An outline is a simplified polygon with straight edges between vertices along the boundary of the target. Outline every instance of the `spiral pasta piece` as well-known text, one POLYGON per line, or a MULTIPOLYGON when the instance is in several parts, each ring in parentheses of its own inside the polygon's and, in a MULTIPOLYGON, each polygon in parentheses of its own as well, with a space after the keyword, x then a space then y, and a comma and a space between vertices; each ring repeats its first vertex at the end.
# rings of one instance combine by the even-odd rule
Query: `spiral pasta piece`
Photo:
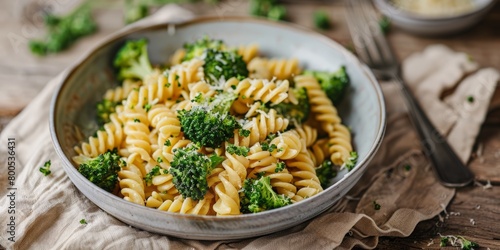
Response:
POLYGON ((226 171, 222 171, 218 176, 220 181, 214 188, 217 199, 216 203, 213 206, 214 211, 216 212, 218 216, 225 215, 235 215, 240 214, 240 200, 238 190, 234 185, 230 182, 229 177, 226 171))
POLYGON ((120 178, 119 185, 121 189, 121 193, 125 200, 141 205, 145 205, 145 190, 142 171, 133 163, 128 163, 126 167, 122 168, 118 173, 118 177, 120 178))
POLYGON ((323 190, 316 174, 314 164, 306 151, 302 151, 294 158, 286 161, 286 165, 288 166, 289 170, 294 178, 294 184, 298 190, 296 194, 292 199, 295 201, 299 201, 312 196, 318 193, 323 190))
POLYGON ((92 158, 97 157, 97 156, 120 146, 123 140, 124 134, 122 127, 123 122, 119 119, 117 114, 111 114, 110 117, 111 122, 107 123, 103 126, 104 131, 100 130, 96 132, 96 137, 89 137, 88 142, 83 142, 80 147, 75 147, 75 151, 80 155, 83 155, 92 158))
POLYGON ((249 64, 248 68, 251 73, 256 74, 256 76, 265 76, 269 75, 269 77, 263 79, 276 78, 280 80, 290 79, 295 76, 301 74, 301 70, 298 59, 272 59, 258 58, 254 58, 249 64))
POLYGON ((277 146, 277 149, 271 152, 273 156, 280 159, 285 160, 291 159, 297 156, 301 151, 304 146, 298 134, 295 130, 290 130, 280 134, 278 137, 277 137, 272 140, 270 144, 273 145, 273 144, 277 146))
POLYGON ((312 146, 315 143, 317 139, 317 130, 314 128, 310 126, 306 125, 303 125, 296 127, 295 130, 298 134, 300 138, 304 139, 305 142, 305 146, 308 147, 312 146))
POLYGON ((237 50, 237 54, 240 55, 245 62, 248 63, 254 58, 258 55, 259 49, 258 45, 252 44, 250 45, 243 45, 238 47, 237 50))
POLYGON ((104 99, 106 99, 115 102, 120 102, 125 99, 126 99, 130 92, 134 89, 139 88, 140 84, 140 82, 134 81, 130 79, 125 79, 122 85, 115 88, 107 90, 105 94, 104 95, 104 99))
POLYGON ((341 124, 336 124, 334 127, 334 132, 330 138, 328 142, 329 146, 329 152, 331 155, 330 159, 333 163, 340 166, 346 162, 350 156, 350 154, 353 150, 351 143, 351 134, 348 128, 341 124))
POLYGON ((152 127, 157 129, 158 133, 158 137, 157 144, 162 146, 169 138, 178 136, 181 132, 180 122, 175 112, 168 108, 164 105, 154 105, 148 113, 148 119, 152 127))
POLYGON ((317 141, 310 147, 307 150, 311 159, 316 167, 323 163, 326 158, 330 155, 328 147, 328 138, 324 138, 317 141))
POLYGON ((177 49, 171 57, 169 61, 170 61, 170 65, 173 66, 177 65, 182 63, 182 61, 186 54, 186 51, 183 49, 177 49))
POLYGON ((315 115, 316 119, 320 124, 323 130, 331 136, 334 130, 333 126, 342 122, 338 115, 337 111, 333 104, 321 87, 317 81, 313 76, 307 76, 301 75, 294 78, 297 87, 303 87, 307 89, 307 93, 309 97, 311 108, 311 112, 315 115))
POLYGON ((189 61, 184 62, 178 65, 174 66, 169 70, 163 73, 164 77, 164 81, 162 81, 164 94, 167 99, 175 100, 181 96, 182 90, 188 90, 189 83, 198 82, 204 78, 203 69, 203 61, 196 58, 189 61))
POLYGON ((239 145, 248 147, 264 140, 271 134, 283 131, 288 127, 289 120, 278 115, 274 109, 271 109, 268 113, 262 112, 256 117, 254 117, 247 123, 242 128, 250 131, 249 137, 244 137, 238 136, 237 140, 239 145))
POLYGON ((249 108, 249 105, 256 101, 260 101, 264 103, 270 103, 275 105, 280 103, 288 97, 289 83, 287 80, 281 81, 270 81, 263 79, 246 79, 242 81, 239 81, 235 78, 231 78, 224 84, 224 90, 238 94, 238 99, 233 104, 233 110, 239 114, 243 114, 247 112, 249 108))

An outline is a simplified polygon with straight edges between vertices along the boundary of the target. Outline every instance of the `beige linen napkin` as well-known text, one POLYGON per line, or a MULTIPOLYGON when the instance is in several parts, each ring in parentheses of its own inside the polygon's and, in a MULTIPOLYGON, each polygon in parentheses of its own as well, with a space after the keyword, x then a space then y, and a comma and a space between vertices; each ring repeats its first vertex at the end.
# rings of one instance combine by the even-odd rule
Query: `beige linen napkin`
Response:
MULTIPOLYGON (((3 231, 0 235, 0 245, 13 249, 180 249, 188 248, 209 249, 328 249, 336 248, 347 249, 357 246, 368 248, 376 247, 379 236, 408 236, 419 222, 433 217, 440 213, 453 197, 454 190, 440 185, 434 176, 428 161, 422 154, 417 138, 405 114, 398 88, 390 83, 382 85, 388 110, 387 132, 380 150, 369 166, 367 172, 347 196, 327 212, 303 224, 272 234, 255 238, 231 241, 207 241, 185 240, 151 233, 130 227, 104 212, 91 202, 75 188, 61 167, 62 163, 53 149, 48 126, 49 106, 52 95, 61 80, 62 74, 47 84, 43 91, 6 127, 0 136, 0 162, 7 162, 7 138, 15 138, 16 144, 15 216, 15 243, 9 240, 10 235, 3 231), (38 170, 47 159, 52 161, 52 174, 45 177, 38 170), (374 210, 374 202, 380 204, 380 210, 374 210), (78 222, 84 218, 89 224, 83 225, 78 222)), ((485 114, 489 98, 477 99, 474 115, 462 112, 460 104, 474 86, 474 79, 482 79, 487 86, 494 86, 498 80, 498 73, 493 69, 476 71, 477 65, 472 68, 473 62, 463 60, 464 67, 452 68, 460 71, 463 76, 440 82, 432 80, 435 75, 448 75, 453 69, 437 67, 437 62, 429 58, 436 52, 450 58, 449 64, 457 63, 463 56, 442 46, 431 46, 423 52, 407 59, 404 64, 406 80, 416 88, 419 99, 429 101, 424 107, 434 122, 443 114, 433 111, 440 107, 457 116, 450 122, 437 125, 443 131, 449 131, 450 136, 464 131, 464 142, 474 141, 485 114), (458 85, 453 93, 443 100, 440 92, 445 81, 449 86, 458 85), (418 89, 425 80, 437 87, 426 89, 428 96, 422 96, 418 89)), ((8 208, 7 171, 0 171, 0 225, 9 224, 8 208)), ((167 18, 183 10, 171 6, 164 9, 156 15, 134 25, 145 25, 157 22, 165 22, 167 18)), ((467 159, 473 145, 468 143, 457 150, 463 159, 467 159)))

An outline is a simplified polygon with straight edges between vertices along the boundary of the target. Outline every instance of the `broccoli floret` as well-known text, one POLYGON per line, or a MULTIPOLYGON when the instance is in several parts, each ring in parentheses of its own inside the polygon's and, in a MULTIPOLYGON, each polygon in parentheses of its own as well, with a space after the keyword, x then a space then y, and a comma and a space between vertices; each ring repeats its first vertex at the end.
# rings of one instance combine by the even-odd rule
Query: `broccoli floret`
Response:
POLYGON ((186 52, 186 54, 183 59, 183 61, 187 61, 197 57, 201 57, 207 49, 222 50, 226 47, 222 40, 218 40, 207 38, 209 37, 205 37, 198 40, 193 43, 188 43, 184 44, 184 48, 186 52))
POLYGON ((439 235, 441 236, 440 241, 440 247, 446 247, 449 242, 451 246, 460 246, 460 249, 465 250, 470 250, 475 248, 473 247, 478 247, 480 246, 476 243, 472 241, 468 240, 462 236, 458 236, 450 235, 445 236, 439 235))
POLYGON ((97 29, 97 25, 93 19, 88 5, 84 4, 83 5, 74 10, 71 14, 61 17, 48 13, 44 16, 44 20, 47 30, 47 34, 45 38, 41 40, 32 40, 29 42, 29 46, 32 53, 43 56, 47 54, 54 53, 64 50, 81 37, 94 33, 97 29))
POLYGON ((383 33, 385 34, 389 32, 390 27, 391 23, 390 19, 386 16, 382 16, 382 17, 379 21, 379 25, 382 32, 383 33))
POLYGON ((118 70, 118 78, 121 80, 128 78, 144 80, 143 79, 154 71, 149 60, 147 48, 148 43, 146 39, 140 39, 138 40, 131 40, 126 42, 119 50, 114 60, 114 65, 118 70))
POLYGON ((349 85, 349 79, 344 65, 340 69, 335 72, 306 71, 304 73, 305 75, 309 75, 313 76, 317 79, 320 84, 322 89, 324 90, 331 101, 336 105, 340 103, 349 85))
POLYGON ((316 174, 319 180, 321 185, 323 188, 327 188, 330 184, 331 179, 337 176, 337 172, 333 164, 330 160, 325 160, 316 170, 316 174))
POLYGON ((121 161, 116 148, 112 150, 102 154, 95 158, 89 158, 79 165, 78 171, 85 177, 90 181, 100 187, 109 192, 111 192, 114 190, 118 180, 118 171, 120 171, 121 167, 125 166, 125 162, 121 161))
POLYGON ((115 108, 117 104, 117 103, 107 99, 103 99, 101 102, 97 103, 97 119, 99 124, 102 125, 106 123, 110 122, 110 114, 114 113, 116 111, 115 108))
POLYGON ((348 169, 348 171, 351 171, 354 167, 357 162, 358 158, 358 156, 357 152, 353 151, 351 153, 350 151, 350 156, 344 164, 344 167, 348 169))
POLYGON ((51 174, 51 169, 50 171, 51 164, 51 160, 49 160, 44 163, 43 167, 40 167, 39 170, 44 176, 47 176, 51 174))
POLYGON ((313 13, 315 27, 319 29, 326 30, 330 28, 331 26, 330 18, 329 18, 328 14, 324 11, 320 11, 322 10, 318 11, 317 11, 313 13))
POLYGON ((283 102, 277 105, 270 107, 277 111, 277 113, 290 120, 293 120, 300 123, 306 121, 309 115, 310 111, 310 105, 308 96, 306 88, 293 88, 290 90, 296 99, 297 99, 298 103, 294 104, 290 102, 286 103, 283 102))
POLYGON ((198 200, 203 199, 208 189, 207 177, 210 173, 212 169, 222 162, 225 158, 215 155, 208 156, 199 152, 197 147, 193 145, 183 148, 174 149, 174 157, 171 163, 171 166, 169 170, 173 177, 173 183, 181 195, 185 198, 190 198, 194 200, 198 200))
POLYGON ((240 128, 240 126, 235 117, 228 113, 233 102, 236 98, 236 95, 231 93, 226 92, 204 101, 201 105, 195 106, 190 110, 182 110, 178 111, 178 117, 180 121, 182 131, 187 138, 200 145, 213 148, 220 147, 223 142, 228 140, 234 136, 234 130, 240 128))
POLYGON ((259 16, 266 17, 272 20, 282 20, 285 18, 286 14, 286 8, 282 5, 277 4, 277 0, 252 0, 250 3, 250 14, 251 14, 255 16, 259 16))
POLYGON ((286 8, 282 5, 275 5, 271 7, 267 14, 268 19, 275 20, 275 21, 284 20, 286 16, 286 8))
POLYGON ((125 10, 124 14, 125 22, 128 24, 135 22, 147 16, 149 11, 148 4, 143 1, 130 0, 126 0, 125 3, 125 10))
POLYGON ((207 49, 205 52, 204 62, 205 60, 204 69, 204 74, 207 82, 212 83, 218 82, 220 80, 227 80, 233 77, 235 77, 241 80, 249 76, 249 72, 247 66, 245 62, 242 57, 233 51, 223 51, 212 49, 207 49))
POLYGON ((240 195, 241 213, 256 213, 276 208, 282 207, 288 205, 292 203, 290 198, 282 194, 278 194, 273 190, 271 185, 269 176, 262 176, 258 179, 245 179, 243 187, 240 195))

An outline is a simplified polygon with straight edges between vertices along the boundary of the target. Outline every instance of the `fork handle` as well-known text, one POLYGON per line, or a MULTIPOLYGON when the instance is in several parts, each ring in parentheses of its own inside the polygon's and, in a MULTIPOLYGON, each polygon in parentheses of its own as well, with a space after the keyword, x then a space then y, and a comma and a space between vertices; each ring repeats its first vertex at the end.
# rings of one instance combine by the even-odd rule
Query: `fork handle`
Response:
POLYGON ((412 121, 421 139, 421 143, 424 149, 425 154, 430 158, 434 166, 438 176, 443 185, 450 187, 460 187, 468 185, 473 181, 474 177, 470 171, 458 157, 447 141, 436 129, 425 114, 413 95, 407 87, 405 83, 399 74, 395 74, 392 78, 398 82, 405 97, 406 102, 411 121, 412 121))

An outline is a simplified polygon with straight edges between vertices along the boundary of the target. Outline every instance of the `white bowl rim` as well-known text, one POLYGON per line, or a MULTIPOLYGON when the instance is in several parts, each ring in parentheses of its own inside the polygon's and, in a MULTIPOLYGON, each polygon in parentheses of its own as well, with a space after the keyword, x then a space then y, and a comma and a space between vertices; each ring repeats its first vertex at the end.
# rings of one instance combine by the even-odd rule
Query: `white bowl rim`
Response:
POLYGON ((249 219, 266 214, 280 213, 285 209, 289 209, 302 203, 298 202, 287 206, 258 213, 244 214, 229 216, 197 215, 174 213, 165 211, 161 211, 127 201, 98 187, 78 172, 73 163, 65 154, 61 146, 55 124, 55 111, 58 103, 59 95, 69 80, 85 61, 89 59, 95 52, 127 36, 140 31, 150 31, 160 29, 167 29, 173 25, 177 28, 203 23, 218 22, 231 22, 260 23, 268 25, 273 25, 283 29, 290 29, 295 32, 301 32, 312 36, 323 41, 330 46, 342 52, 346 57, 346 59, 358 65, 369 80, 376 92, 378 104, 380 108, 380 122, 375 141, 367 153, 367 157, 357 162, 356 167, 345 175, 342 179, 338 181, 317 195, 308 198, 308 200, 317 198, 322 193, 334 188, 337 186, 349 176, 364 169, 368 163, 374 156, 382 142, 386 127, 386 111, 383 94, 378 82, 370 69, 362 63, 350 52, 331 38, 299 25, 282 21, 278 22, 261 18, 241 16, 224 16, 223 18, 215 16, 203 16, 179 23, 157 23, 149 25, 133 25, 127 29, 112 34, 106 39, 92 49, 87 52, 63 73, 61 82, 52 97, 50 108, 49 124, 52 141, 56 150, 63 163, 63 167, 65 171, 70 171, 76 174, 76 177, 93 186, 93 191, 97 192, 109 198, 112 203, 116 202, 123 205, 137 208, 141 212, 150 213, 156 216, 163 216, 167 215, 181 219, 205 219, 215 221, 237 221, 248 218, 249 219))

